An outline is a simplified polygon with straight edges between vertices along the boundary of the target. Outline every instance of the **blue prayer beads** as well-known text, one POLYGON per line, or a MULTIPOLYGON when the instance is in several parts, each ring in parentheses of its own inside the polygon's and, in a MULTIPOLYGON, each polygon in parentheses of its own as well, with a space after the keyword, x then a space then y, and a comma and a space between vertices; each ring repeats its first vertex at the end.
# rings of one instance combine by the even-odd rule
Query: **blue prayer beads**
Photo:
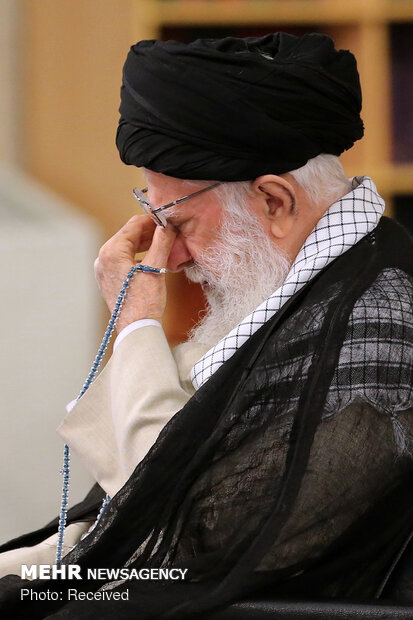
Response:
MULTIPOLYGON (((115 325, 123 305, 126 294, 127 288, 133 275, 138 271, 146 272, 156 274, 163 274, 167 272, 166 268, 160 269, 139 263, 131 268, 123 284, 100 346, 88 376, 76 401, 80 399, 89 387, 95 377, 114 331, 115 325)), ((70 478, 70 450, 68 445, 64 445, 63 465, 60 471, 63 477, 60 514, 59 520, 57 546, 56 549, 56 565, 60 567, 62 559, 64 539, 64 532, 66 524, 69 486, 70 478)), ((111 498, 107 495, 103 502, 95 524, 100 520, 111 498)))

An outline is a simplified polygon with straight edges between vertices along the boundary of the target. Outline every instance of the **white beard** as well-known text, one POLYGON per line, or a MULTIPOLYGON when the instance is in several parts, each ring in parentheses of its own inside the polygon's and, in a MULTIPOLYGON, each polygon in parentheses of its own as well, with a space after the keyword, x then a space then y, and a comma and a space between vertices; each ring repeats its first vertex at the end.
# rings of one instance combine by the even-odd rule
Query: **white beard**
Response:
POLYGON ((277 247, 265 232, 259 220, 245 208, 237 207, 226 212, 216 243, 201 255, 194 266, 185 269, 186 276, 192 281, 204 284, 204 291, 207 301, 206 313, 189 334, 189 340, 213 346, 282 285, 289 271, 292 262, 283 250, 277 247))

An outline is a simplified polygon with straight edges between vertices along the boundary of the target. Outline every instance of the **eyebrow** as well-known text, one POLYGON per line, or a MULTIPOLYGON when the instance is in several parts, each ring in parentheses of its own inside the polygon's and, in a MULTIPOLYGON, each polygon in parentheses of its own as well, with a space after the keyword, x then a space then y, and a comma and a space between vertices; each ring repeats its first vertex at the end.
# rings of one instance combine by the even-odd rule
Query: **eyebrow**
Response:
POLYGON ((175 220, 175 216, 173 214, 171 218, 167 218, 167 224, 169 224, 173 226, 174 228, 179 229, 191 219, 190 217, 186 218, 183 218, 182 221, 179 221, 179 219, 175 220))
POLYGON ((162 212, 165 217, 167 220, 175 218, 178 216, 179 218, 178 210, 177 206, 172 206, 166 209, 162 212))
MULTIPOLYGON (((165 216, 167 220, 175 218, 180 218, 182 213, 181 210, 181 205, 179 204, 169 207, 163 211, 162 212, 164 216, 165 216)), ((185 216, 184 218, 185 222, 190 217, 185 216)), ((155 209, 156 209, 156 205, 153 205, 155 209)))

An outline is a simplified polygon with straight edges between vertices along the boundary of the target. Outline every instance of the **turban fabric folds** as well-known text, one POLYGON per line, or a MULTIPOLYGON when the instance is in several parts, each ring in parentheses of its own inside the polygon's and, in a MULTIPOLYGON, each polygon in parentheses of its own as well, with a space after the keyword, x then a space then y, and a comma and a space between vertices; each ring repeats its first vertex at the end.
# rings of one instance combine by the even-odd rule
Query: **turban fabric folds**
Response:
POLYGON ((348 50, 335 51, 333 42, 327 35, 311 34, 298 37, 284 33, 276 33, 257 38, 199 39, 189 44, 172 41, 141 41, 132 47, 125 62, 121 92, 120 118, 116 141, 123 162, 184 179, 231 181, 249 180, 266 173, 281 174, 298 168, 320 153, 339 155, 364 135, 361 117, 361 91, 355 58, 348 50))

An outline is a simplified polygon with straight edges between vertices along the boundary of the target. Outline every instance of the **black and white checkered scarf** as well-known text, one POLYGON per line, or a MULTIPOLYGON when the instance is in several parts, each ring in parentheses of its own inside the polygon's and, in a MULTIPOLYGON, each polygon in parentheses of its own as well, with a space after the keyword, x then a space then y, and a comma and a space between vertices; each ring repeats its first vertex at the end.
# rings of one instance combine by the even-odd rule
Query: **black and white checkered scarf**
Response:
POLYGON ((353 189, 330 207, 319 221, 299 252, 283 284, 268 298, 203 356, 192 368, 191 379, 196 390, 205 383, 218 369, 227 360, 266 322, 300 289, 336 258, 345 252, 376 227, 385 207, 384 201, 378 193, 375 185, 369 177, 355 177, 352 182, 353 189))

